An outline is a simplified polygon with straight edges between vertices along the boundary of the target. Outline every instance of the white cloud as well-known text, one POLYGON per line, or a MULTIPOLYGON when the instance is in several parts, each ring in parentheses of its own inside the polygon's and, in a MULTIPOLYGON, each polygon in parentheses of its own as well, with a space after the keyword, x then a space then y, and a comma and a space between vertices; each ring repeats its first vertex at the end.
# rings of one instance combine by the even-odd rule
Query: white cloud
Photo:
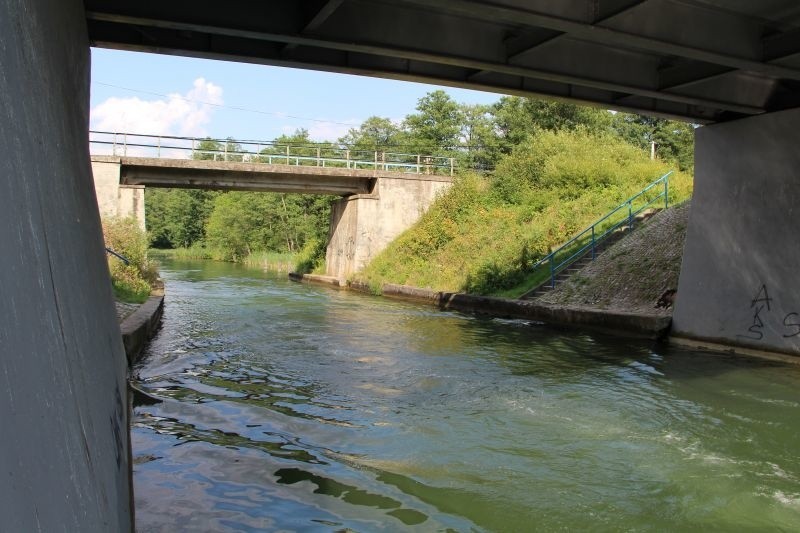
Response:
POLYGON ((173 93, 161 99, 151 100, 143 100, 138 97, 121 98, 115 97, 109 98, 92 109, 90 122, 92 130, 133 133, 152 135, 170 135, 198 137, 208 135, 204 127, 210 122, 214 108, 213 104, 219 105, 223 103, 221 87, 199 77, 193 84, 193 88, 184 94, 173 93))
POLYGON ((347 134, 350 129, 357 128, 361 122, 354 120, 348 120, 343 122, 352 123, 353 124, 346 124, 326 122, 317 122, 309 128, 309 137, 315 141, 335 141, 347 134))
POLYGON ((356 119, 348 119, 341 122, 327 122, 321 121, 312 123, 310 126, 284 125, 280 128, 281 133, 287 135, 291 135, 301 128, 307 129, 311 140, 317 142, 323 142, 328 141, 335 142, 341 137, 347 134, 348 131, 353 128, 358 128, 361 122, 356 119))

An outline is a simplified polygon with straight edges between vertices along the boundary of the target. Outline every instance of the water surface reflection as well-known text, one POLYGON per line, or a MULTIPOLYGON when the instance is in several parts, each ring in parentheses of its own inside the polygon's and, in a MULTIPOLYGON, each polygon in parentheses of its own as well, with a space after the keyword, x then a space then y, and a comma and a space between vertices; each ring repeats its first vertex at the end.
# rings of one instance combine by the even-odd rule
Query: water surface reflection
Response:
POLYGON ((444 531, 497 531, 601 529, 797 529, 800 525, 800 392, 800 369, 793 367, 701 354, 650 343, 556 330, 523 322, 468 316, 403 303, 296 284, 231 265, 210 263, 166 264, 167 300, 164 325, 137 371, 137 387, 160 401, 136 406, 133 433, 137 518, 139 530, 444 531))

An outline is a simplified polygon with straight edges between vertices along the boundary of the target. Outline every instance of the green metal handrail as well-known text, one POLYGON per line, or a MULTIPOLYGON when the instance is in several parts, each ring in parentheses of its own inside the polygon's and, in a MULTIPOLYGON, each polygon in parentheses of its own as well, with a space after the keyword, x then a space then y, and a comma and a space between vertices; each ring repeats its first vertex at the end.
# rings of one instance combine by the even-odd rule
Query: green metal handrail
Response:
POLYGON ((651 183, 643 189, 623 202, 590 226, 534 264, 531 270, 535 272, 545 266, 549 268, 550 286, 554 289, 556 276, 570 265, 590 252, 593 261, 597 255, 597 246, 616 230, 626 224, 632 230, 634 220, 637 215, 658 201, 663 198, 665 210, 669 205, 669 181, 670 171, 651 183), (664 185, 662 191, 654 197, 648 199, 647 193, 660 185, 664 185), (634 209, 634 202, 644 196, 645 203, 641 206, 634 209), (627 215, 615 222, 613 217, 618 213, 627 211, 627 215), (559 259, 559 255, 566 255, 566 258, 559 259))
POLYGON ((179 158, 202 156, 209 159, 234 162, 281 164, 296 166, 334 167, 352 169, 367 169, 422 174, 455 175, 456 165, 455 157, 389 152, 382 150, 359 150, 333 144, 306 144, 278 143, 271 141, 202 138, 110 132, 90 130, 90 149, 100 151, 96 155, 107 152, 115 156, 119 153, 126 157, 130 152, 141 156, 179 158), (215 142, 220 147, 216 149, 200 148, 203 142, 215 142))

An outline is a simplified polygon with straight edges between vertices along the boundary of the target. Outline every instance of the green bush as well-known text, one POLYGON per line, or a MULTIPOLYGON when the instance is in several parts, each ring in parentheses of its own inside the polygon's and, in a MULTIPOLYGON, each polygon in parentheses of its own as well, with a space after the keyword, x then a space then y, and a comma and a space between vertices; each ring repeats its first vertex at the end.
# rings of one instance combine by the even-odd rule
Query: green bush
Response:
POLYGON ((305 244, 297 256, 294 271, 301 274, 325 272, 326 243, 323 239, 311 238, 305 244))
POLYGON ((149 240, 145 231, 140 228, 136 219, 131 217, 127 218, 109 217, 102 221, 104 239, 106 247, 123 256, 130 262, 126 265, 121 259, 109 254, 108 263, 114 292, 117 299, 128 302, 140 303, 145 301, 149 295, 158 278, 157 265, 148 259, 147 250, 149 240))

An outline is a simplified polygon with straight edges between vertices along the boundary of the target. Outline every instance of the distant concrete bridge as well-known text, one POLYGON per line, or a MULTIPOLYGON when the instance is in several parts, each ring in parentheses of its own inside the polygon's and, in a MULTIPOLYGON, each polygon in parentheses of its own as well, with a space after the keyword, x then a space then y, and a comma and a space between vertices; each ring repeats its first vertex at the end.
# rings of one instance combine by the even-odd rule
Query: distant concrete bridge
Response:
POLYGON ((353 150, 327 145, 289 145, 255 141, 211 140, 220 148, 209 149, 209 139, 139 135, 123 133, 90 132, 91 162, 99 210, 105 216, 134 216, 145 229, 145 187, 252 191, 335 195, 344 197, 333 205, 327 256, 327 275, 345 279, 362 268, 397 236, 417 221, 440 193, 450 186, 455 168, 454 158, 375 151, 353 150), (98 152, 105 152, 113 155, 93 155, 98 152))

